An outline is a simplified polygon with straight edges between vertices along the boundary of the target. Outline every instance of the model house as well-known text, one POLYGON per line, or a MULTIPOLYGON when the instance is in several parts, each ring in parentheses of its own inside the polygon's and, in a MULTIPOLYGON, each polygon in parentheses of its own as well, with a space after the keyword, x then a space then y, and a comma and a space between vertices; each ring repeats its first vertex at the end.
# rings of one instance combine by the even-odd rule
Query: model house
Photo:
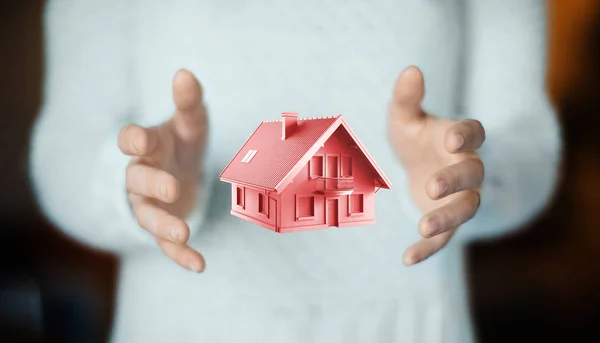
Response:
POLYGON ((283 113, 281 119, 262 122, 220 175, 220 179, 231 184, 232 205, 231 214, 279 233, 328 228, 375 224, 375 194, 380 188, 391 189, 391 184, 341 115, 333 117, 301 118, 295 113, 283 113))

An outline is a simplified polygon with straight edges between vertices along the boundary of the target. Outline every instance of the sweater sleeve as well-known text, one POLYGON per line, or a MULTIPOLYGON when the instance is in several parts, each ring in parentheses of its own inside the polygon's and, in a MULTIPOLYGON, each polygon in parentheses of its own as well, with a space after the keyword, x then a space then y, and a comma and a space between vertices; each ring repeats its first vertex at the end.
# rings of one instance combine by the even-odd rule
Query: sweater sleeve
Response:
POLYGON ((482 187, 480 208, 475 217, 460 228, 454 239, 458 241, 497 237, 521 228, 542 211, 552 198, 557 183, 561 154, 561 130, 555 111, 549 101, 545 88, 546 74, 546 14, 544 1, 498 0, 483 1, 467 0, 466 5, 467 28, 464 112, 465 117, 480 120, 486 131, 486 140, 479 152, 485 167, 485 180, 482 187))
MULTIPOLYGON (((121 153, 117 145, 117 136, 121 127, 130 122, 149 122, 142 113, 136 113, 135 92, 132 82, 132 67, 126 34, 126 9, 100 5, 93 11, 78 11, 78 3, 72 1, 68 7, 62 7, 63 2, 49 2, 45 12, 46 70, 43 105, 32 132, 30 155, 30 175, 37 200, 42 211, 55 226, 82 243, 104 250, 121 253, 145 246, 156 246, 152 236, 139 226, 131 210, 128 200, 125 181, 125 170, 131 158, 121 153)), ((203 220, 203 200, 187 220, 193 234, 203 220)), ((199 200, 203 199, 203 193, 199 192, 199 200)))

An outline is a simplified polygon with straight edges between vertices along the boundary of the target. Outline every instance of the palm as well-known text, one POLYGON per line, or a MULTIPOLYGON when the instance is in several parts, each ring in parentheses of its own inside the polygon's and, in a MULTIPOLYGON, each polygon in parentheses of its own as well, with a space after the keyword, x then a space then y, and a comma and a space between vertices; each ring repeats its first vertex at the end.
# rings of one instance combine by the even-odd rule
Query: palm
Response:
POLYGON ((474 120, 457 121, 438 118, 425 114, 420 106, 424 95, 424 84, 421 72, 415 67, 409 67, 399 78, 394 91, 394 100, 390 107, 388 124, 390 141, 397 156, 407 172, 410 191, 414 201, 422 211, 426 213, 419 223, 419 230, 425 239, 411 247, 405 256, 405 263, 411 264, 421 261, 439 250, 447 243, 458 226, 471 218, 475 213, 479 205, 479 187, 483 179, 483 166, 475 151, 483 142, 485 136, 482 125, 474 120))

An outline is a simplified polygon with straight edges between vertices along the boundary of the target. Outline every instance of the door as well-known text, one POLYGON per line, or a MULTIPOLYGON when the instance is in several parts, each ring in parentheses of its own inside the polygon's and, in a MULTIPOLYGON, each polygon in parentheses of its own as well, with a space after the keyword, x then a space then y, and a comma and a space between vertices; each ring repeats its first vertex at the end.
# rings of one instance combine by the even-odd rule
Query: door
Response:
POLYGON ((339 218, 338 213, 339 215, 338 206, 338 201, 337 197, 332 199, 328 198, 327 200, 326 198, 326 223, 329 227, 334 226, 338 226, 339 222, 338 221, 339 218))

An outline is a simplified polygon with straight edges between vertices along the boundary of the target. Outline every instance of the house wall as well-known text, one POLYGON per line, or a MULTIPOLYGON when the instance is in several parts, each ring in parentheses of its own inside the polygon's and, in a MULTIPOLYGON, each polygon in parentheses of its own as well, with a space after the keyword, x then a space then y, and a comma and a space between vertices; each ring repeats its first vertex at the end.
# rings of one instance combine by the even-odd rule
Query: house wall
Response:
MULTIPOLYGON (((307 163, 293 180, 286 188, 282 195, 281 208, 281 226, 282 230, 300 228, 307 229, 311 227, 317 229, 326 227, 326 198, 338 198, 338 218, 340 226, 372 222, 375 218, 375 190, 372 179, 373 171, 359 149, 349 148, 348 145, 353 141, 341 126, 315 155, 323 155, 323 162, 327 160, 327 156, 337 155, 340 168, 342 163, 342 157, 349 156, 352 161, 352 175, 354 179, 354 194, 363 194, 363 210, 361 214, 350 215, 348 209, 349 202, 348 195, 329 196, 316 193, 317 189, 317 180, 310 177, 310 162, 307 163), (297 220, 297 202, 299 196, 314 196, 314 217, 305 219, 297 220)), ((325 163, 325 172, 327 167, 327 161, 325 163)))
POLYGON ((277 211, 279 195, 267 194, 262 190, 237 184, 232 184, 231 191, 231 196, 232 202, 231 206, 233 214, 235 214, 241 217, 271 230, 275 231, 278 211, 277 211), (264 213, 259 212, 259 193, 263 194, 265 200, 264 202, 265 208, 264 213), (238 205, 238 189, 241 189, 241 196, 242 204, 238 205))

